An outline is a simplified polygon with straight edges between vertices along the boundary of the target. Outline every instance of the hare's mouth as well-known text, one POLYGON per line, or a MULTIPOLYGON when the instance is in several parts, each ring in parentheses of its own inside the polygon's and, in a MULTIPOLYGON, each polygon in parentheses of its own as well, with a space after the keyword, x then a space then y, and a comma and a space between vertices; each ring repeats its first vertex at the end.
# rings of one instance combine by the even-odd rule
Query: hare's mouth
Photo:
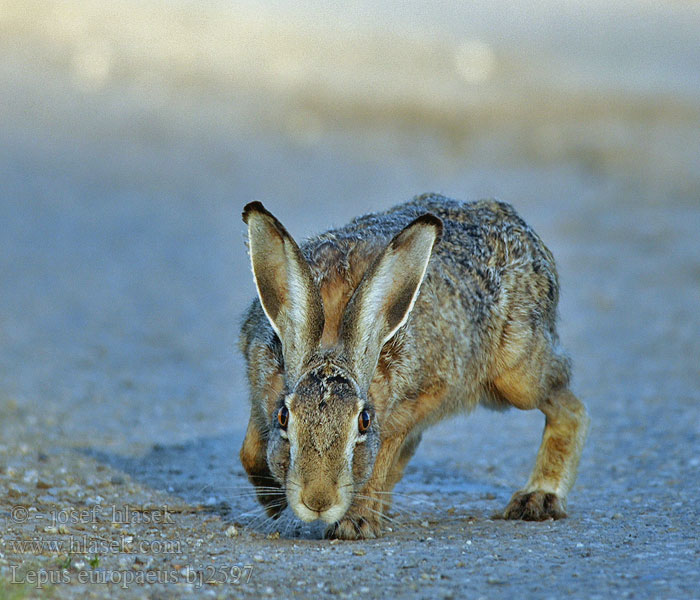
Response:
POLYGON ((321 520, 328 524, 334 523, 341 519, 347 511, 349 504, 348 499, 341 498, 336 502, 330 505, 321 505, 302 499, 302 493, 297 487, 287 491, 288 503, 297 517, 305 522, 311 522, 321 520))
POLYGON ((308 508, 305 504, 305 508, 310 512, 315 514, 316 516, 314 520, 319 519, 328 524, 334 523, 342 518, 346 511, 346 508, 340 504, 337 504, 323 511, 316 511, 308 508))

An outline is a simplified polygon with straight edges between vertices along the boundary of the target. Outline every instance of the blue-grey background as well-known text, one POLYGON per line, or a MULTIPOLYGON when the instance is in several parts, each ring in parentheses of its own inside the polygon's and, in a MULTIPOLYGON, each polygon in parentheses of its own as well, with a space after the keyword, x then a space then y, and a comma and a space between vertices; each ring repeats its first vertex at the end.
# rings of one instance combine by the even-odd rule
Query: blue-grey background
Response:
MULTIPOLYGON (((373 2, 326 3, 130 0, 1 0, 0 5, 0 436, 0 478, 19 479, 29 495, 42 471, 26 462, 44 447, 67 471, 79 473, 86 455, 145 484, 143 494, 173 493, 186 503, 227 502, 234 517, 256 510, 253 499, 230 492, 226 477, 245 487, 237 455, 247 419, 247 392, 236 344, 239 316, 254 294, 239 211, 249 200, 261 200, 300 239, 370 210, 383 209, 428 190, 467 200, 493 195, 513 204, 541 235, 557 257, 562 282, 561 336, 574 361, 574 389, 588 405, 594 422, 567 520, 557 524, 534 566, 518 554, 484 567, 488 552, 453 573, 445 567, 465 541, 435 534, 428 579, 389 561, 394 594, 454 594, 470 581, 476 596, 511 596, 519 590, 544 595, 612 596, 611 587, 638 597, 687 597, 697 590, 700 399, 700 6, 697 2, 591 1, 573 4, 541 0, 517 3, 373 2), (574 549, 548 587, 536 576, 567 543, 574 549), (151 461, 153 444, 188 454, 151 461), (183 474, 162 467, 168 461, 191 461, 183 474), (597 584, 589 589, 571 576, 581 572, 597 584), (511 582, 506 572, 534 573, 511 582)), ((448 504, 474 513, 492 552, 507 554, 515 540, 509 524, 486 521, 527 478, 541 434, 542 415, 514 411, 504 414, 478 413, 442 424, 427 435, 398 492, 430 501, 417 504, 420 517, 400 513, 406 537, 382 543, 412 545, 424 517, 440 521, 448 504)), ((350 570, 387 552, 369 544, 363 557, 352 555, 334 568, 350 570)), ((273 568, 261 566, 258 591, 279 591, 273 568)), ((305 557, 285 554, 285 545, 275 550, 291 569, 303 569, 305 557)), ((332 573, 315 572, 306 578, 320 594, 332 573)), ((68 596, 83 592, 57 587, 68 596)))

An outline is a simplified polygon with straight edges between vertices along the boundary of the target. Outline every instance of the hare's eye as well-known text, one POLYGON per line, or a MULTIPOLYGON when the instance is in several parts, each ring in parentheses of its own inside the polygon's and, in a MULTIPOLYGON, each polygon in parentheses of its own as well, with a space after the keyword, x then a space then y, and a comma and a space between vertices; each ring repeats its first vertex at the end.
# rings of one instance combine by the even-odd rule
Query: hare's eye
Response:
POLYGON ((289 416, 289 412, 286 406, 282 406, 278 412, 278 417, 277 415, 278 421, 280 426, 283 430, 287 428, 289 416))
POLYGON ((358 428, 360 433, 365 433, 369 427, 371 422, 371 416, 367 410, 363 410, 360 414, 358 418, 358 428))

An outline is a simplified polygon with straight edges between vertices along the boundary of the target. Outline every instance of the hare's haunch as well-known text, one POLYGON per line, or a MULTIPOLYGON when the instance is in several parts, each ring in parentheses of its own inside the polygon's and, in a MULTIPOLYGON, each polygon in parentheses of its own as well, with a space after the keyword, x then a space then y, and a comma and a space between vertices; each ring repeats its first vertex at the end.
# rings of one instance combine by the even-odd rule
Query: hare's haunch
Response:
POLYGON ((555 325, 559 289, 553 256, 537 235, 508 204, 492 201, 462 203, 429 193, 383 213, 369 214, 298 245, 279 221, 257 201, 246 206, 242 216, 248 227, 250 257, 258 296, 247 312, 240 339, 251 390, 251 415, 240 457, 260 500, 272 517, 289 505, 300 520, 328 522, 327 536, 348 539, 380 536, 392 489, 415 450, 426 427, 458 411, 468 411, 480 403, 495 408, 539 409, 547 416, 542 442, 528 484, 514 495, 504 512, 505 518, 535 520, 564 517, 566 496, 573 484, 589 421, 584 407, 569 390, 570 362, 560 348, 555 325))

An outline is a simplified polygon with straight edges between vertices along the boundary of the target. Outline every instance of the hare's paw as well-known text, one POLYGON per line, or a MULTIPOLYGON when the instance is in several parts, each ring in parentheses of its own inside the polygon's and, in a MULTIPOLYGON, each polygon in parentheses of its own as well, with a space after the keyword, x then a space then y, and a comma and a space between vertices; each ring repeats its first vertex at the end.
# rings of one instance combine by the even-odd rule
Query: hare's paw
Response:
POLYGON ((376 538, 382 536, 382 529, 381 524, 378 518, 369 516, 365 517, 356 515, 354 516, 346 516, 339 521, 329 526, 325 533, 325 538, 330 539, 355 540, 376 538))
POLYGON ((566 513, 563 508, 562 502, 556 494, 539 490, 529 492, 519 491, 514 494, 504 512, 504 519, 519 519, 529 521, 541 521, 555 519, 566 518, 566 513))

